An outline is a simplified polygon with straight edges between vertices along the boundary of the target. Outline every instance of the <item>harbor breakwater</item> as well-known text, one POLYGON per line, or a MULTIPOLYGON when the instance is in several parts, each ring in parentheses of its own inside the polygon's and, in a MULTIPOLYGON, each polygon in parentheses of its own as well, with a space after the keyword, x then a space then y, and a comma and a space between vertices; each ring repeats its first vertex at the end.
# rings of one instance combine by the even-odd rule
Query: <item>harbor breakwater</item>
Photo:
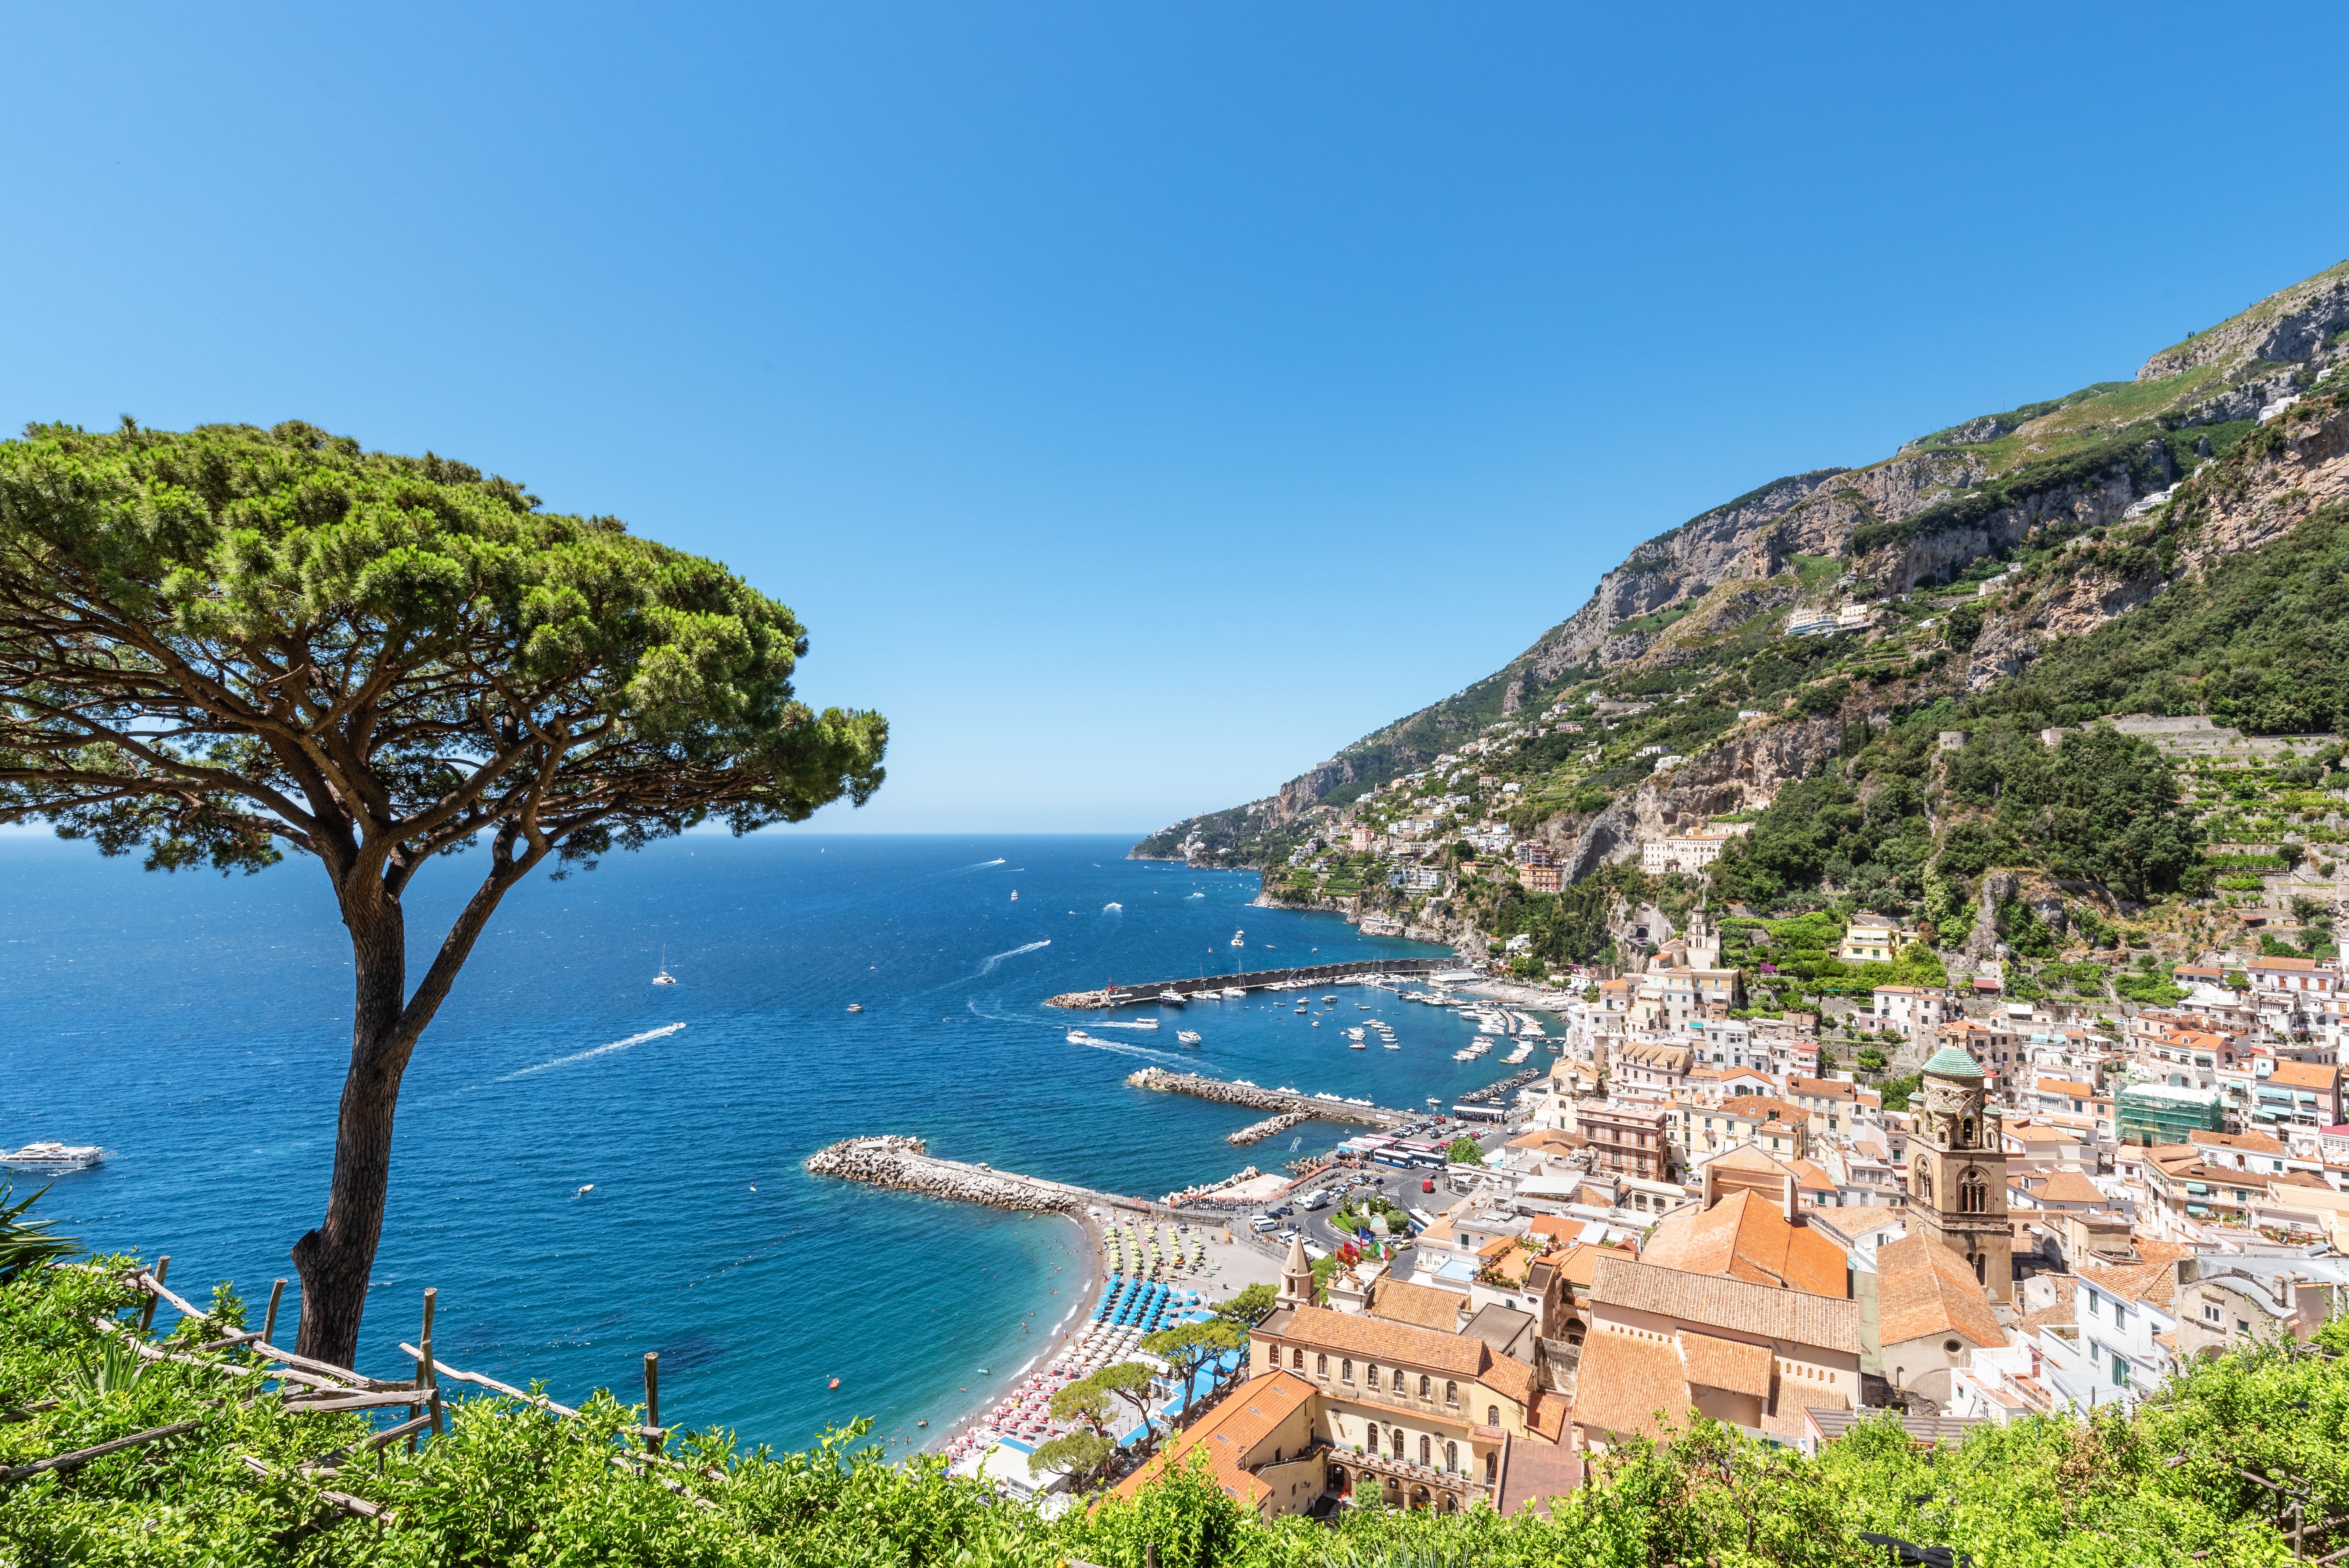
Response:
POLYGON ((1218 1079, 1194 1073, 1178 1073, 1154 1066, 1127 1076, 1129 1087, 1186 1094, 1216 1102, 1295 1116, 1298 1120, 1319 1119, 1384 1128, 1400 1126, 1415 1119, 1414 1113, 1325 1095, 1309 1095, 1289 1088, 1274 1089, 1243 1082, 1218 1079))
POLYGON ((1019 1212, 1075 1213, 1091 1205, 1131 1204, 1135 1201, 1037 1178, 929 1156, 924 1140, 902 1135, 879 1135, 844 1140, 828 1146, 809 1158, 804 1168, 814 1174, 1019 1212))
POLYGON ((1097 990, 1068 993, 1047 997, 1045 1006, 1071 1009, 1103 1009, 1146 1004, 1170 993, 1179 997, 1216 994, 1227 988, 1244 991, 1330 984, 1381 975, 1422 975, 1463 970, 1461 959, 1397 958, 1338 963, 1226 975, 1205 975, 1119 985, 1114 984, 1097 990))
POLYGON ((1299 1111, 1280 1113, 1246 1127, 1227 1136, 1225 1141, 1235 1146, 1245 1146, 1277 1135, 1311 1119, 1309 1113, 1299 1111))

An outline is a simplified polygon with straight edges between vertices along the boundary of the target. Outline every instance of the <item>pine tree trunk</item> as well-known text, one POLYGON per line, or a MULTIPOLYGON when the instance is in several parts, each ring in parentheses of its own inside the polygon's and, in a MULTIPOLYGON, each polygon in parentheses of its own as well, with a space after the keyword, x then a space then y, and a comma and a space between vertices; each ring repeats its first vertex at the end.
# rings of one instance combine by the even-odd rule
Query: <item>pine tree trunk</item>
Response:
POLYGON ((344 917, 353 941, 356 989, 352 1055, 341 1101, 326 1214, 319 1226, 302 1236, 291 1251, 303 1286, 296 1353, 337 1366, 355 1367, 370 1272, 383 1226, 395 1115, 400 1081, 413 1042, 401 1029, 406 969, 403 911, 374 877, 362 874, 343 893, 344 917))

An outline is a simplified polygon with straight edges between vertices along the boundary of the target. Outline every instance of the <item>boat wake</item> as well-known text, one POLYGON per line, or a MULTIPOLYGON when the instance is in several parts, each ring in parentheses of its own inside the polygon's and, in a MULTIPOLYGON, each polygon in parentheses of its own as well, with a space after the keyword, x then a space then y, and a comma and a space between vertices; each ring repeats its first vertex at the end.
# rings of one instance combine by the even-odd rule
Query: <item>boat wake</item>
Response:
POLYGON ((1154 1023, 1123 1021, 1096 1020, 1086 1026, 1092 1028, 1108 1028, 1149 1031, 1155 1028, 1154 1023))
POLYGON ((1114 913, 1123 914, 1123 904, 1114 901, 1104 905, 1102 912, 1105 914, 1114 913))
POLYGON ((1050 939, 1045 939, 1018 947, 986 958, 982 963, 978 973, 980 976, 991 973, 999 963, 1005 959, 1036 951, 1050 945, 1050 939))
POLYGON ((523 1068, 502 1076, 491 1081, 503 1082, 551 1068, 581 1061, 670 1036, 684 1029, 688 1025, 678 1022, 622 1039, 523 1068))
POLYGON ((1087 1036, 1080 1044, 1088 1048, 1101 1049, 1136 1057, 1161 1065, 1187 1066, 1190 1058, 1116 1040, 1109 1040, 1087 1036))

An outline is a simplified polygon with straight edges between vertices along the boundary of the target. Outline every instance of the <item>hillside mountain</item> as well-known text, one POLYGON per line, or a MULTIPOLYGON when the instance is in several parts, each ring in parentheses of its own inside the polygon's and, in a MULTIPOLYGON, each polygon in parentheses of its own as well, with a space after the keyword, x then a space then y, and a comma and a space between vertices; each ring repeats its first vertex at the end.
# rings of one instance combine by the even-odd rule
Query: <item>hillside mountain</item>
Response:
MULTIPOLYGON (((1645 837, 1768 808, 1784 786, 1849 750, 1853 726, 1884 727, 1940 701, 1991 712, 2051 647, 2207 577, 2225 559, 2268 547, 2349 492, 2349 418, 2340 410, 2349 359, 2349 263, 2341 263, 2149 357, 2131 381, 2106 382, 1924 435, 1868 468, 1816 469, 1771 480, 1637 546, 1581 607, 1485 679, 1369 735, 1260 799, 1176 822, 1134 846, 1133 855, 1299 870, 1268 894, 1364 910, 1363 886, 1330 864, 1335 820, 1387 833, 1396 810, 1435 810, 1435 836, 1485 820, 1557 851, 1570 884, 1645 837), (1380 790, 1406 804, 1366 815, 1353 804, 1380 790)), ((2245 707, 2182 665, 2096 698, 2116 712, 2214 713, 2255 733, 2337 725, 2337 712, 2290 707, 2289 723, 2245 707)))

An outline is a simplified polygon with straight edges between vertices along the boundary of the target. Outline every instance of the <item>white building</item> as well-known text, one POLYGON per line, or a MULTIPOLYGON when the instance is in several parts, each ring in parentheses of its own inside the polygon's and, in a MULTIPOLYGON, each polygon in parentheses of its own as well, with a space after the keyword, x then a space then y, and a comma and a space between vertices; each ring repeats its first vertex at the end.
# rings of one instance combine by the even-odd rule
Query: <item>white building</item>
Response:
POLYGON ((1751 823, 1737 823, 1643 841, 1641 847, 1641 870, 1651 876, 1671 871, 1693 872, 1711 865, 1727 841, 1750 832, 1751 823))

